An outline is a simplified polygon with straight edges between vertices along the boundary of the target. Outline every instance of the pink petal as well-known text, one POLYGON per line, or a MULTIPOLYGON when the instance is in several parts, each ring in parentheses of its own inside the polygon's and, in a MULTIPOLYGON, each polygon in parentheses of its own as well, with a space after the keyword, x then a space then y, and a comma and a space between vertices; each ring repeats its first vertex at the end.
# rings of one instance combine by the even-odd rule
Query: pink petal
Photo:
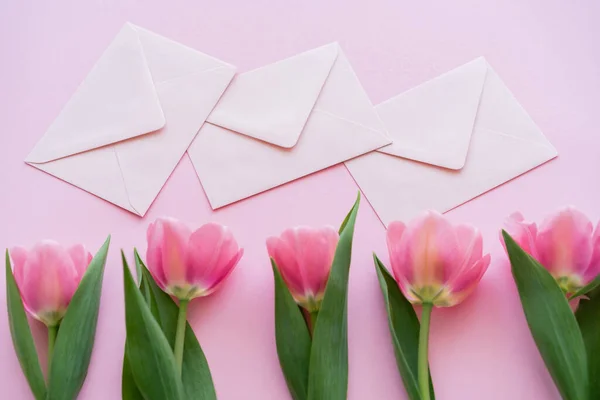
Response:
POLYGON ((270 257, 273 258, 280 272, 290 291, 294 297, 303 296, 304 294, 304 278, 297 261, 296 257, 295 248, 279 237, 271 237, 267 239, 267 247, 270 257))
POLYGON ((394 221, 389 224, 387 230, 386 239, 391 266, 395 277, 398 282, 403 281, 405 282, 412 281, 413 275, 412 265, 407 262, 408 253, 404 252, 401 246, 402 238, 406 228, 405 224, 399 221, 394 221))
POLYGON ((152 260, 156 262, 155 258, 160 251, 161 261, 155 265, 150 267, 153 273, 156 273, 157 279, 160 281, 162 277, 160 271, 164 274, 164 286, 183 285, 187 283, 186 274, 186 252, 191 233, 190 229, 180 221, 170 218, 158 218, 153 227, 149 227, 148 236, 154 239, 148 243, 148 261, 152 260))
POLYGON ((200 286, 204 289, 209 290, 220 283, 220 281, 229 275, 239 260, 239 247, 232 234, 228 228, 215 223, 209 223, 196 230, 190 237, 187 253, 187 281, 191 284, 200 286))
POLYGON ((588 268, 585 272, 584 277, 585 284, 596 278, 600 273, 600 221, 596 227, 592 240, 592 245, 593 249, 591 262, 588 268))
MULTIPOLYGON (((522 249, 536 259, 538 259, 538 253, 536 248, 537 226, 535 223, 525 221, 523 215, 519 212, 515 212, 506 219, 504 228, 519 245, 522 249)), ((500 241, 505 248, 505 244, 501 232, 500 233, 500 241)))
POLYGON ((460 257, 462 261, 447 269, 446 277, 445 278, 447 282, 457 279, 464 271, 468 270, 478 261, 482 258, 483 248, 483 240, 480 231, 473 226, 463 224, 456 227, 455 230, 458 243, 460 257))
POLYGON ((70 247, 67 250, 70 256, 77 271, 79 278, 83 277, 84 274, 92 259, 91 253, 87 251, 83 245, 79 244, 70 247))
POLYGON ((461 292, 470 293, 479 282, 489 266, 491 259, 491 255, 487 254, 477 261, 464 271, 451 282, 448 283, 448 289, 455 294, 460 294, 461 292))
POLYGON ((282 235, 282 240, 294 249, 294 253, 296 257, 296 263, 302 283, 303 290, 305 295, 314 296, 322 294, 325 288, 334 256, 338 238, 337 232, 331 227, 316 229, 305 227, 298 227, 291 230, 286 230, 282 235))
POLYGON ((205 296, 211 294, 217 290, 229 276, 233 271, 243 255, 244 251, 243 249, 239 249, 239 250, 227 264, 224 268, 221 269, 221 274, 214 277, 214 281, 208 284, 208 288, 204 292, 202 295, 205 296))
POLYGON ((15 247, 10 250, 10 256, 12 260, 13 266, 13 271, 16 282, 19 287, 23 284, 24 272, 24 268, 28 255, 28 251, 24 247, 15 247))
POLYGON ((545 267, 555 276, 576 274, 582 276, 590 264, 592 257, 592 241, 593 225, 585 215, 574 208, 568 207, 548 217, 540 227, 536 242, 540 262, 545 267))
POLYGON ((64 311, 68 305, 79 283, 78 273, 68 252, 56 242, 44 241, 35 245, 30 252, 24 266, 22 294, 24 303, 32 315, 36 316, 42 312, 57 311, 64 311))
POLYGON ((163 267, 162 246, 164 241, 163 238, 163 231, 161 226, 157 222, 153 222, 148 226, 147 233, 147 245, 146 260, 148 269, 156 283, 162 290, 166 290, 166 280, 163 267))
POLYGON ((406 255, 406 262, 413 271, 413 278, 411 284, 418 287, 443 285, 448 270, 454 268, 455 264, 461 262, 457 238, 453 226, 440 214, 434 211, 428 211, 418 218, 411 222, 402 236, 399 251, 406 255))

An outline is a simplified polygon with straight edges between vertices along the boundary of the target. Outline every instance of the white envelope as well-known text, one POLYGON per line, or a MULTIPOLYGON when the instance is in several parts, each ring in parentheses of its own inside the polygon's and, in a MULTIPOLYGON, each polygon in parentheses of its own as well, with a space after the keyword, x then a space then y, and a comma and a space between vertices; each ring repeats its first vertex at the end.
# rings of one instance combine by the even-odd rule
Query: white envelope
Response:
POLYGON ((236 76, 202 128, 188 151, 213 210, 377 149, 390 143, 384 127, 340 47, 333 43, 236 76))
POLYGON ((486 61, 480 58, 381 104, 376 107, 393 141, 392 145, 347 162, 346 166, 382 221, 386 225, 395 220, 408 220, 426 208, 445 212, 556 157, 557 152, 486 61))
POLYGON ((85 190, 140 216, 145 214, 235 74, 235 67, 146 30, 128 23, 121 30, 25 161, 31 165, 85 190))

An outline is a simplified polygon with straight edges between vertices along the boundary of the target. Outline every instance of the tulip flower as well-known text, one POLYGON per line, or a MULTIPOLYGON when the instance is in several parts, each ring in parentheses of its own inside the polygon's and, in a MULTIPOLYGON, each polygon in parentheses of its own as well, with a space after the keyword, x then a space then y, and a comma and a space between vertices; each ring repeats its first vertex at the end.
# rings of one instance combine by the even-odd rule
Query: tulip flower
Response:
POLYGON ((67 249, 54 241, 46 240, 37 244, 30 250, 20 247, 15 247, 10 250, 10 255, 13 261, 15 277, 25 308, 32 317, 42 322, 49 327, 57 326, 61 321, 85 271, 93 256, 81 245, 76 245, 67 249))
POLYGON ((428 211, 408 224, 408 226, 401 222, 393 222, 389 225, 387 233, 387 242, 393 273, 400 289, 404 295, 411 303, 423 305, 419 335, 418 360, 418 380, 422 398, 426 400, 430 398, 428 355, 428 340, 431 313, 433 306, 447 307, 459 304, 472 292, 489 266, 490 260, 489 254, 483 255, 481 234, 476 228, 466 225, 454 226, 439 213, 432 211, 428 211))
POLYGON ((84 274, 92 259, 92 255, 81 244, 66 248, 50 239, 38 243, 30 250, 20 247, 15 247, 10 250, 10 254, 14 267, 14 274, 24 307, 31 316, 45 324, 48 328, 48 366, 52 359, 54 347, 59 325, 65 314, 68 306, 84 274))
POLYGON ((271 237, 267 239, 267 247, 269 255, 275 262, 285 283, 296 302, 312 314, 316 313, 320 308, 339 238, 338 232, 332 227, 317 228, 298 227, 285 230, 280 237, 271 237))
POLYGON ((159 218, 148 227, 147 234, 148 247, 147 252, 148 269, 156 282, 163 291, 179 299, 179 314, 175 346, 175 356, 181 373, 184 337, 188 302, 197 297, 206 296, 214 292, 233 270, 243 255, 243 250, 238 245, 231 232, 227 227, 214 223, 205 224, 193 232, 183 223, 171 218, 159 218))
POLYGON ((565 207, 547 217, 540 225, 539 230, 535 223, 525 221, 521 213, 517 212, 509 216, 505 223, 505 229, 524 251, 528 253, 550 272, 561 288, 566 294, 573 293, 593 280, 600 272, 600 225, 594 230, 592 223, 585 215, 573 207, 565 207))
POLYGON ((437 212, 429 211, 406 226, 401 222, 393 222, 389 225, 387 233, 387 242, 393 273, 405 297, 413 304, 429 304, 440 307, 447 307, 459 304, 472 292, 489 266, 490 260, 489 254, 483 255, 481 234, 476 228, 466 225, 454 226, 437 212))

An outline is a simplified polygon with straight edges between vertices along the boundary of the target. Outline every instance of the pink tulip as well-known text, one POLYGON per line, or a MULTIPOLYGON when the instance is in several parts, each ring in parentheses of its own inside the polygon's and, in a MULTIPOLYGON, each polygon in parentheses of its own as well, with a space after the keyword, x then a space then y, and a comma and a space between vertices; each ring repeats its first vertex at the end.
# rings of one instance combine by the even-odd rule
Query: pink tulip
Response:
POLYGON ((320 308, 339 238, 338 232, 333 227, 326 227, 318 229, 306 227, 298 227, 285 230, 280 237, 271 237, 267 239, 267 247, 269 255, 275 262, 284 280, 296 302, 310 312, 315 312, 320 308))
POLYGON ((505 223, 505 229, 522 248, 533 257, 551 273, 563 290, 567 293, 572 293, 585 285, 595 278, 600 272, 600 225, 594 230, 592 223, 585 215, 573 207, 566 207, 547 217, 542 223, 538 229, 535 223, 525 222, 523 216, 517 212, 508 217, 505 223))
POLYGON ((414 304, 430 304, 441 307, 453 306, 463 301, 474 289, 489 266, 490 254, 483 255, 481 234, 476 228, 466 225, 454 226, 438 212, 428 211, 406 226, 401 222, 393 222, 389 225, 387 233, 387 243, 393 272, 401 290, 407 299, 414 304))
POLYGON ((171 218, 159 218, 148 227, 147 234, 148 245, 147 254, 148 268, 156 282, 164 291, 182 300, 187 300, 208 295, 215 291, 236 266, 243 254, 243 249, 240 249, 231 232, 227 227, 214 223, 208 223, 193 232, 183 223, 171 218))
POLYGON ((10 250, 10 255, 13 262, 15 279, 20 291, 24 306, 31 316, 50 327, 58 325, 62 319, 72 298, 92 258, 91 254, 81 245, 76 245, 66 249, 55 241, 46 240, 36 244, 30 251, 20 246, 10 250))

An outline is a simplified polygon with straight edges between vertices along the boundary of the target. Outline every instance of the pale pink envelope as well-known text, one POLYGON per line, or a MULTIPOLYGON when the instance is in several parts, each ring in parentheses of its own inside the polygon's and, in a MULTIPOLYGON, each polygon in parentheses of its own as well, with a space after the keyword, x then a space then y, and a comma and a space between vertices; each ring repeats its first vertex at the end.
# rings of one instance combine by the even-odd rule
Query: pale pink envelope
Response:
POLYGON ((426 208, 445 212, 556 157, 557 152, 484 58, 480 58, 381 104, 376 107, 393 141, 392 145, 347 162, 346 166, 382 221, 385 225, 394 220, 408 220, 426 208))
POLYGON ((235 74, 235 68, 221 61, 127 22, 118 34, 42 138, 25 160, 29 164, 140 216, 145 214, 235 74))
POLYGON ((391 143, 379 118, 339 45, 333 43, 236 76, 202 128, 188 151, 213 210, 374 150, 391 143))

